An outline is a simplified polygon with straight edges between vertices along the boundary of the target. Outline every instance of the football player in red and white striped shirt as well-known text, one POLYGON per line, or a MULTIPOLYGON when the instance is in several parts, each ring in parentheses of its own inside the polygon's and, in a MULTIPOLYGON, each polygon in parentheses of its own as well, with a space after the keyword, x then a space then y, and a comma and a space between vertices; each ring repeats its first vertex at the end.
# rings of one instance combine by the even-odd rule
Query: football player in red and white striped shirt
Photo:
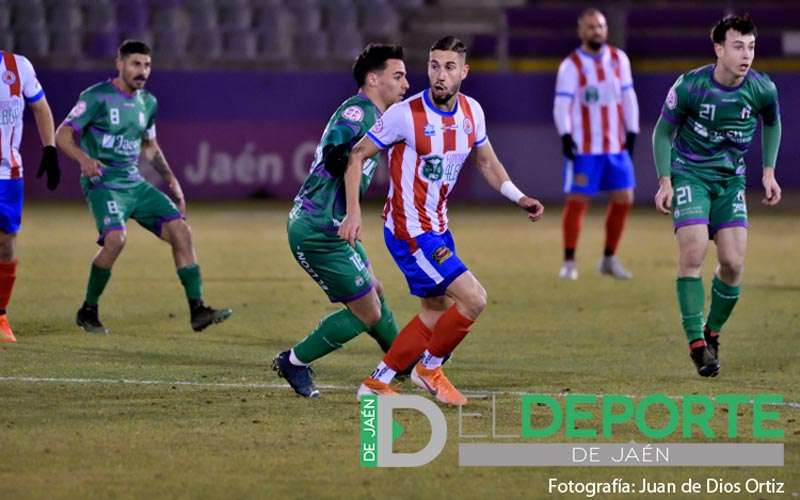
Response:
POLYGON ((561 138, 565 160, 564 175, 564 191, 567 195, 563 216, 564 260, 559 276, 564 279, 577 279, 578 274, 575 259, 575 251, 583 217, 591 197, 599 191, 610 192, 610 200, 606 216, 606 237, 604 255, 599 267, 600 272, 620 279, 630 279, 633 275, 622 266, 615 254, 633 198, 635 179, 631 156, 639 127, 639 111, 628 58, 622 50, 606 44, 608 29, 604 15, 598 9, 586 9, 578 19, 578 32, 582 45, 561 62, 558 72, 553 113, 556 127, 561 138))
POLYGON ((347 214, 339 230, 339 236, 353 244, 359 237, 361 222, 358 185, 364 160, 385 149, 389 149, 390 188, 384 212, 385 224, 384 234, 387 247, 406 278, 412 294, 421 297, 421 310, 400 333, 372 375, 363 381, 357 394, 394 394, 388 384, 397 372, 404 370, 422 356, 411 372, 412 381, 427 390, 444 404, 463 405, 468 401, 449 381, 442 371, 441 364, 463 339, 486 305, 486 291, 457 255, 454 241, 447 227, 447 199, 470 152, 475 148, 477 166, 490 185, 527 212, 530 219, 535 222, 542 216, 543 207, 539 201, 523 194, 511 181, 488 139, 483 111, 477 101, 459 92, 461 83, 470 70, 466 62, 466 46, 456 38, 449 36, 438 40, 431 48, 428 64, 430 88, 390 107, 351 152, 346 174, 347 214))
POLYGON ((51 110, 32 65, 26 57, 6 51, 0 51, 0 145, 0 343, 17 342, 7 318, 6 310, 15 282, 17 263, 15 247, 16 236, 20 228, 23 200, 23 163, 19 150, 23 129, 23 116, 26 105, 31 108, 43 148, 42 158, 36 176, 40 177, 46 173, 48 189, 54 190, 58 185, 61 174, 54 139, 54 122, 51 110))

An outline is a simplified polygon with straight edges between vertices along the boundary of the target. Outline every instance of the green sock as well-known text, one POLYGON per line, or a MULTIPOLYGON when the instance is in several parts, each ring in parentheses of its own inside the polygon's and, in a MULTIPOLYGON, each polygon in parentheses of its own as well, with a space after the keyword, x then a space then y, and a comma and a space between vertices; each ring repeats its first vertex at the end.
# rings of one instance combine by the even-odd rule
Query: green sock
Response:
POLYGON ((368 334, 377 342, 384 353, 388 351, 392 344, 398 333, 398 327, 391 311, 383 297, 381 297, 381 319, 372 328, 368 330, 368 334))
POLYGON ((726 284, 715 275, 712 283, 711 292, 711 304, 706 324, 711 331, 719 332, 729 317, 738 300, 740 293, 740 287, 726 284))
POLYGON ((99 301, 99 297, 103 292, 111 276, 111 269, 102 268, 97 266, 93 263, 91 267, 89 278, 86 291, 85 302, 91 305, 97 305, 99 301))
POLYGON ((682 324, 689 343, 704 338, 703 333, 704 301, 704 290, 701 277, 679 277, 676 282, 677 294, 680 311, 682 318, 682 324))
POLYGON ((177 269, 178 276, 185 290, 186 296, 189 301, 202 299, 202 281, 200 272, 200 268, 198 264, 193 264, 177 269))
POLYGON ((322 319, 315 329, 306 337, 293 347, 295 356, 301 361, 307 364, 339 348, 344 344, 366 330, 366 325, 357 318, 349 309, 345 308, 331 314, 322 319))

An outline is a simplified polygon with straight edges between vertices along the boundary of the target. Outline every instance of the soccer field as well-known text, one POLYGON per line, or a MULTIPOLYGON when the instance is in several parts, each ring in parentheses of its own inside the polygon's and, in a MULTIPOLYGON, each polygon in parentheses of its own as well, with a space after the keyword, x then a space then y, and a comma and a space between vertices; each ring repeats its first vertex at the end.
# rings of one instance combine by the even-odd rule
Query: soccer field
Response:
MULTIPOLYGON (((751 230, 742 297, 722 337, 720 377, 700 379, 689 358, 674 298, 676 248, 669 220, 647 206, 634 210, 619 253, 636 278, 624 283, 599 276, 594 270, 602 248, 603 209, 598 203, 586 219, 578 250, 581 278, 575 283, 556 279, 561 256, 560 206, 547 205, 544 221, 530 225, 520 211, 510 207, 452 206, 449 217, 460 255, 487 289, 490 304, 446 368, 451 380, 466 392, 497 392, 499 434, 519 433, 519 393, 652 394, 779 393, 790 404, 778 407, 786 451, 784 468, 459 468, 457 409, 445 409, 450 431, 444 452, 429 465, 413 469, 360 469, 356 386, 382 357, 371 338, 364 335, 314 365, 323 396, 317 400, 299 399, 269 368, 271 357, 304 337, 323 315, 336 309, 289 255, 285 229, 287 203, 189 205, 189 221, 194 230, 208 304, 235 310, 232 319, 198 334, 191 331, 183 292, 175 273, 169 248, 132 222, 127 246, 114 271, 99 311, 110 336, 89 336, 74 325, 74 315, 82 301, 90 260, 96 250, 94 226, 84 204, 26 206, 18 247, 19 270, 8 314, 19 343, 0 347, 0 498, 390 498, 506 498, 586 498, 576 494, 560 496, 547 491, 548 479, 606 481, 619 477, 632 482, 715 478, 742 482, 751 477, 784 481, 786 497, 800 494, 800 276, 800 222, 794 209, 765 210, 751 200, 751 230)), ((419 308, 383 245, 378 206, 365 207, 364 243, 401 327, 419 308)), ((416 450, 427 441, 427 431, 413 432, 419 417, 402 415, 407 433, 396 442, 399 449, 416 450)), ((620 443, 644 439, 629 425, 611 441, 620 443)), ((747 442, 753 411, 740 408, 740 428, 747 442)), ((707 290, 714 261, 712 244, 703 274, 707 290)), ((399 390, 422 395, 407 381, 399 390)), ((741 492, 740 498, 772 497, 741 492)))

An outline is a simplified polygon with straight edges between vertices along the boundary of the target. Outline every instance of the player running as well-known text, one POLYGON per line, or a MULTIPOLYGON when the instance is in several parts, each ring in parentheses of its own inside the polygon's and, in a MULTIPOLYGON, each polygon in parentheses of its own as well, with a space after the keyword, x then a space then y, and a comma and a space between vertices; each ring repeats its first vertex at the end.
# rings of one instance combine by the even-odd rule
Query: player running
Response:
POLYGON ((711 36, 717 58, 716 64, 701 67, 681 75, 670 90, 653 134, 653 148, 659 179, 659 189, 655 197, 655 205, 659 212, 672 215, 679 249, 677 295, 684 330, 688 339, 691 358, 702 377, 716 376, 719 370, 719 334, 739 298, 747 239, 748 222, 745 195, 745 155, 755 134, 759 118, 763 121, 762 138, 763 185, 765 192, 764 205, 773 206, 780 202, 781 192, 774 173, 781 135, 777 88, 768 76, 751 69, 755 52, 756 28, 749 16, 727 16, 712 27, 711 36), (704 319, 704 289, 701 278, 701 269, 710 238, 716 243, 718 264, 712 281, 710 310, 704 319))
POLYGON ((608 191, 610 199, 606 213, 604 255, 599 264, 600 273, 619 279, 631 279, 632 275, 615 255, 634 196, 635 175, 631 157, 639 128, 639 110, 628 57, 623 51, 606 43, 608 32, 605 16, 598 10, 591 8, 583 12, 578 19, 578 33, 582 44, 562 62, 558 71, 553 114, 557 130, 561 137, 564 160, 564 189, 566 200, 562 220, 564 259, 558 275, 561 279, 574 280, 578 278, 575 253, 583 218, 591 198, 599 191, 608 191))
POLYGON ((120 45, 116 62, 118 77, 93 85, 82 92, 77 103, 56 132, 58 147, 80 164, 82 189, 94 217, 99 234, 98 244, 102 246, 92 262, 84 304, 77 313, 76 323, 87 332, 103 334, 109 333, 98 318, 98 301, 111 275, 111 268, 123 249, 126 239, 126 222, 129 217, 171 245, 178 276, 184 288, 189 303, 192 329, 198 331, 228 318, 233 312, 229 309, 214 309, 204 305, 202 298, 202 281, 189 226, 185 221, 186 202, 180 185, 170 168, 156 140, 155 118, 157 107, 156 98, 143 88, 151 72, 150 48, 142 41, 126 40, 120 45), (140 154, 144 154, 166 182, 177 205, 142 177, 137 166, 140 154), (74 142, 73 131, 80 137, 80 147, 74 142))
POLYGON ((421 298, 421 310, 400 333, 371 377, 365 379, 358 390, 358 395, 371 394, 389 395, 396 393, 389 385, 396 373, 423 356, 410 373, 413 382, 431 392, 441 403, 464 405, 468 401, 450 382, 442 371, 441 363, 464 338, 486 305, 486 291, 458 257, 452 236, 448 230, 446 201, 471 150, 476 148, 478 168, 491 186, 529 213, 532 222, 542 217, 543 207, 538 200, 525 196, 511 181, 505 169, 498 159, 488 139, 483 111, 477 101, 458 92, 469 70, 466 60, 466 46, 458 38, 447 36, 436 42, 430 50, 428 64, 429 88, 389 108, 351 152, 345 179, 347 198, 347 215, 339 229, 339 235, 355 247, 360 236, 361 214, 358 190, 363 162, 382 150, 389 149, 390 188, 384 211, 384 234, 387 247, 406 278, 412 294, 421 298))
MULTIPOLYGON (((351 246, 336 235, 345 213, 344 175, 351 147, 362 138, 390 105, 401 100, 408 89, 402 47, 394 45, 369 44, 361 53, 353 65, 353 74, 360 91, 342 103, 329 120, 317 149, 310 171, 294 201, 287 225, 290 248, 297 262, 322 289, 332 302, 342 302, 346 307, 324 317, 311 333, 289 350, 279 353, 273 360, 273 369, 290 384, 297 394, 306 397, 319 397, 319 392, 313 381, 310 363, 339 348, 365 330, 386 353, 397 335, 397 327, 391 311, 383 298, 381 283, 377 279, 361 242, 351 246)), ((376 150, 363 165, 357 180, 358 197, 366 191, 377 167, 378 154, 376 150)))
POLYGON ((47 186, 51 191, 57 187, 60 177, 57 153, 54 144, 54 121, 50 107, 30 61, 24 56, 1 50, 0 73, 4 85, 0 85, 0 343, 14 343, 16 339, 9 324, 6 312, 15 280, 17 264, 15 248, 16 237, 20 227, 23 201, 23 171, 22 160, 19 150, 23 129, 23 115, 26 104, 31 107, 43 148, 43 152, 37 175, 37 179, 47 172, 47 186))

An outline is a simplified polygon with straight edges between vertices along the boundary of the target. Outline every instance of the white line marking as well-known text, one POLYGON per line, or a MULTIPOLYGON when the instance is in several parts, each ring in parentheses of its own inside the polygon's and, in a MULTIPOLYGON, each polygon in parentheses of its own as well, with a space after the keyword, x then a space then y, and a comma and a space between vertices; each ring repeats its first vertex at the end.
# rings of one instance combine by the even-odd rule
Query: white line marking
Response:
MULTIPOLYGON (((45 377, 15 376, 0 376, 0 382, 49 383, 76 384, 95 384, 154 385, 230 388, 281 389, 289 389, 288 384, 274 383, 222 382, 179 381, 159 380, 118 379, 100 378, 67 378, 45 377)), ((464 389, 463 393, 477 396, 494 394, 511 395, 542 394, 547 396, 560 397, 570 394, 569 392, 545 393, 529 390, 524 391, 507 389, 495 390, 464 389)), ((357 391, 357 386, 321 384, 316 386, 320 389, 335 391, 357 391)), ((795 409, 800 409, 800 402, 785 401, 777 405, 771 404, 768 406, 785 406, 795 409)), ((633 395, 623 395, 630 398, 639 399, 645 396, 633 395)), ((670 396, 675 399, 680 399, 680 396, 670 396)), ((601 397, 604 395, 592 394, 596 397, 601 397)))

